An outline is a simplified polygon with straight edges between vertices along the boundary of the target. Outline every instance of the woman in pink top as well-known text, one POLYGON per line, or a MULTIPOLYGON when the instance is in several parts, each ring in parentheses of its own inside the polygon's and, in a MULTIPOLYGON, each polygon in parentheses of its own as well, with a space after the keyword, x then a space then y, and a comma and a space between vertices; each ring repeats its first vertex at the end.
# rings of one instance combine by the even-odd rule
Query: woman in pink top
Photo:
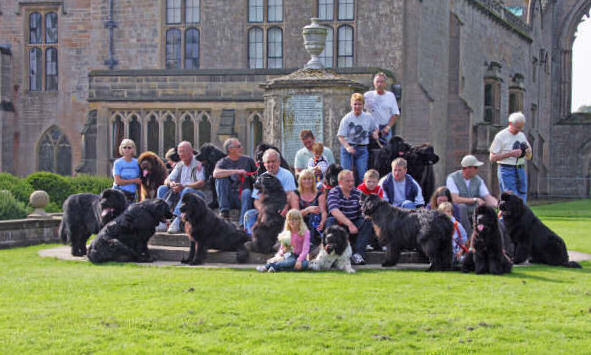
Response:
POLYGON ((283 260, 269 263, 256 267, 257 271, 262 272, 291 271, 289 270, 301 271, 306 270, 308 266, 307 256, 310 248, 310 234, 300 210, 292 209, 287 212, 284 231, 280 234, 286 233, 291 235, 291 246, 282 245, 276 256, 282 256, 283 260))

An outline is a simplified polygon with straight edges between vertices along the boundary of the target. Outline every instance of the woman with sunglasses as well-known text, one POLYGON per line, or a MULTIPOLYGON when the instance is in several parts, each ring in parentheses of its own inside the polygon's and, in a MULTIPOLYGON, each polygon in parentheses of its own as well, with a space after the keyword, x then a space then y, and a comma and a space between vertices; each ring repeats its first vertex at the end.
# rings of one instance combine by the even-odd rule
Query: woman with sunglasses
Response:
POLYGON ((115 161, 113 167, 113 173, 114 181, 113 188, 118 189, 124 192, 129 201, 134 201, 136 197, 136 193, 138 185, 141 184, 140 173, 140 169, 136 158, 134 158, 136 146, 133 140, 129 139, 123 139, 119 147, 120 158, 115 161))

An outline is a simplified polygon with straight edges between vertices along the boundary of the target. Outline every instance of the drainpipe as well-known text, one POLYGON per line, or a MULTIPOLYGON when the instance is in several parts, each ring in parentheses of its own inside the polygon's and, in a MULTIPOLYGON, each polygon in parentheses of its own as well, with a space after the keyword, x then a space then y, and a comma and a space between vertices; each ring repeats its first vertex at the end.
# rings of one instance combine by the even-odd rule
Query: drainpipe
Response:
POLYGON ((109 0, 109 19, 105 23, 105 28, 109 28, 109 40, 108 55, 108 59, 103 63, 106 65, 112 70, 119 62, 114 58, 114 53, 113 49, 114 45, 113 40, 114 34, 114 30, 117 26, 117 24, 114 20, 114 9, 113 0, 109 0))

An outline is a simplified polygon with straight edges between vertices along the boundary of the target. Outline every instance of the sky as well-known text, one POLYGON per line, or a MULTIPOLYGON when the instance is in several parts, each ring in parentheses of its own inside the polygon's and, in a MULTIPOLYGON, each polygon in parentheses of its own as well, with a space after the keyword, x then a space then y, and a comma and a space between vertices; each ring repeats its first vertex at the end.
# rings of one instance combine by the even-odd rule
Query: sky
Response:
POLYGON ((583 105, 591 105, 591 18, 588 17, 584 17, 583 21, 579 25, 575 41, 573 45, 573 79, 572 106, 573 112, 583 105))

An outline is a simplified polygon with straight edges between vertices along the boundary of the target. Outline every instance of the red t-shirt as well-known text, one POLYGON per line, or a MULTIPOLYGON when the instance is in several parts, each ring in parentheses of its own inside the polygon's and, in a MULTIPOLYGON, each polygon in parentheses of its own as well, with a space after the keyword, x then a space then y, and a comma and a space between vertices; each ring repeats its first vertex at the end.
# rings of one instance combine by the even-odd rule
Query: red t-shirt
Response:
POLYGON ((383 190, 378 184, 372 191, 368 190, 365 184, 366 183, 362 183, 356 188, 359 189, 363 194, 368 195, 373 194, 378 196, 381 198, 383 198, 383 190))

